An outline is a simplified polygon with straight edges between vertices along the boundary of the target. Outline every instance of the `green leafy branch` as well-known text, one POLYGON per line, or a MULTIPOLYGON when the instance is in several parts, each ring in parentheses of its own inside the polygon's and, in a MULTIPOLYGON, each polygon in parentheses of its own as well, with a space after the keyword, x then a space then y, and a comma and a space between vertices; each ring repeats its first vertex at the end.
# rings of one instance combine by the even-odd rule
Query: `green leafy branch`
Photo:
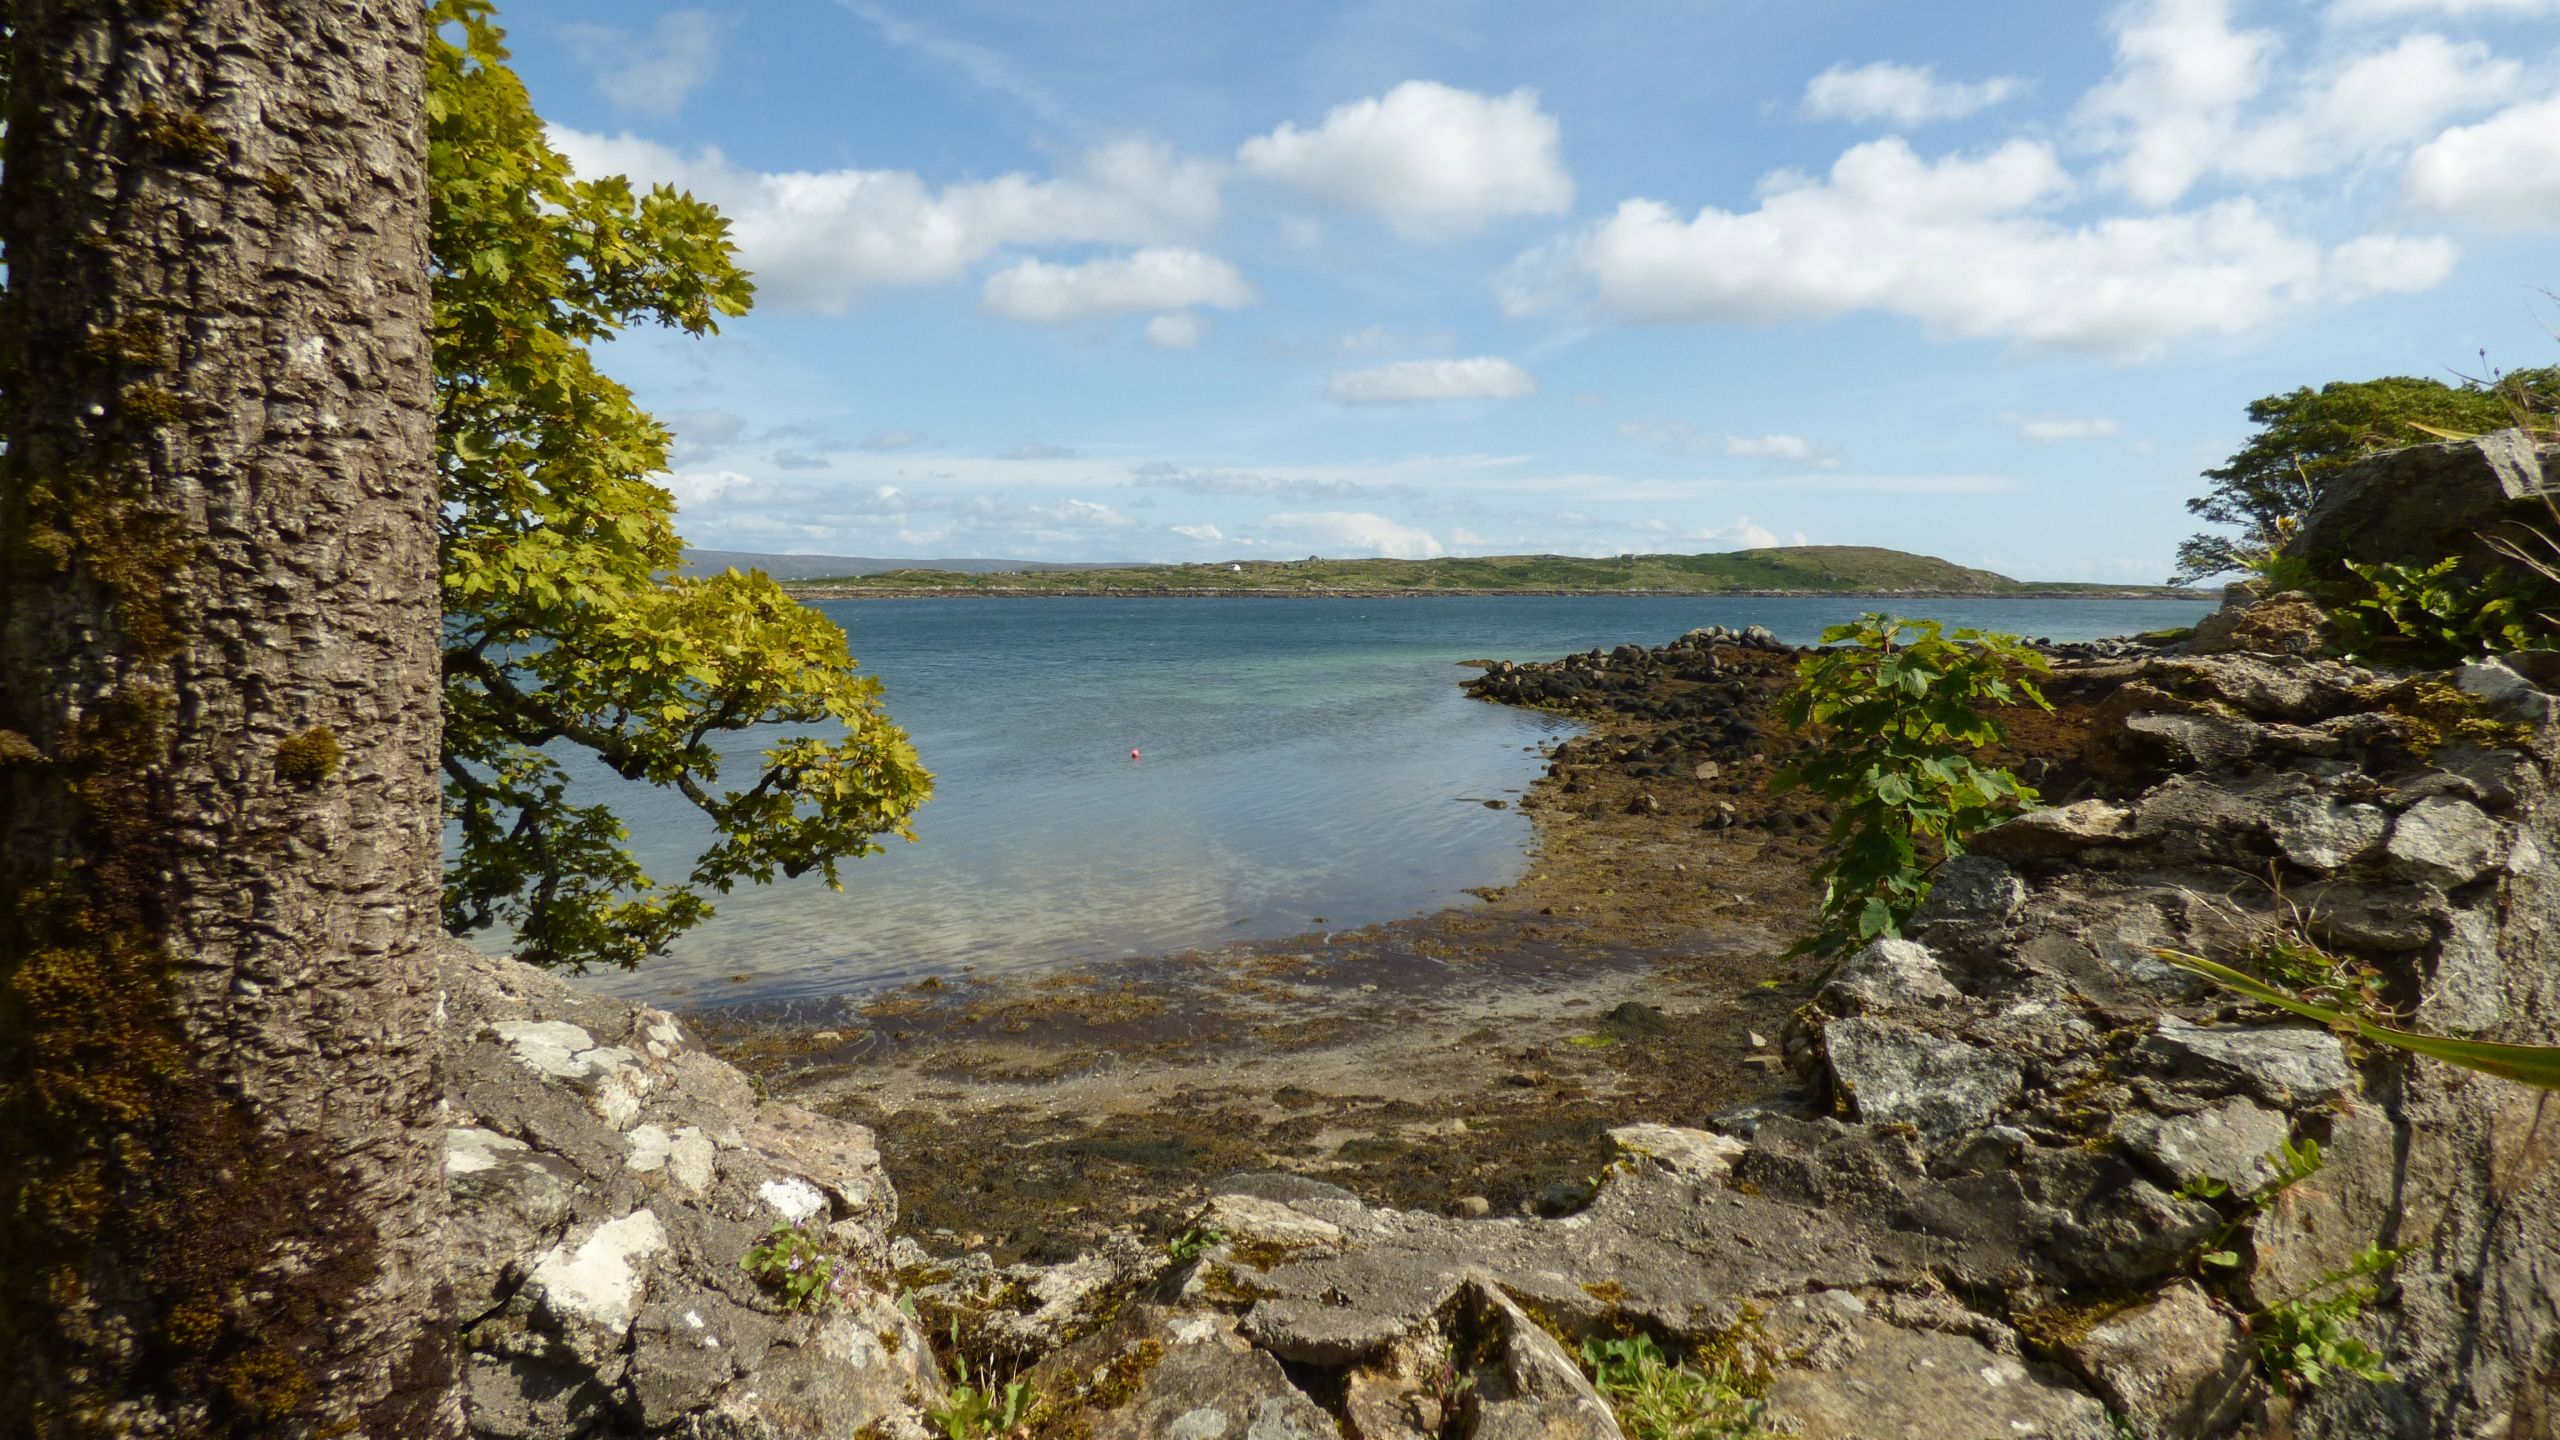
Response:
POLYGON ((1808 788, 1837 807, 1828 836, 1831 851, 1815 870, 1822 893, 1822 926, 1795 951, 1832 955, 1879 937, 1897 936, 1928 893, 1932 871, 1977 831, 2033 807, 2038 795, 2006 769, 1978 764, 1973 753, 2007 738, 1992 709, 2020 704, 2052 708, 2029 676, 2049 673, 2049 662, 2014 636, 1963 629, 1946 634, 1939 622, 1870 614, 1823 632, 1822 647, 1800 661, 1797 684, 1779 705, 1783 720, 1812 739, 1812 749, 1775 775, 1773 793, 1808 788))

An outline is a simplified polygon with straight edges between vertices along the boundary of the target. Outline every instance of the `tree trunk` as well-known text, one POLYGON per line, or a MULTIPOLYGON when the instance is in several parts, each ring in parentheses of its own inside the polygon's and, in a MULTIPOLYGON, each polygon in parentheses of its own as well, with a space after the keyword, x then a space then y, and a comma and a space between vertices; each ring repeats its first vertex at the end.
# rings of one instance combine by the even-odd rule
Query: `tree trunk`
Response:
POLYGON ((434 1437, 458 1434, 435 1065, 440 683, 427 302, 421 6, 413 0, 3 0, 9 87, 0 219, 7 269, 0 323, 0 994, 0 1434, 434 1437))

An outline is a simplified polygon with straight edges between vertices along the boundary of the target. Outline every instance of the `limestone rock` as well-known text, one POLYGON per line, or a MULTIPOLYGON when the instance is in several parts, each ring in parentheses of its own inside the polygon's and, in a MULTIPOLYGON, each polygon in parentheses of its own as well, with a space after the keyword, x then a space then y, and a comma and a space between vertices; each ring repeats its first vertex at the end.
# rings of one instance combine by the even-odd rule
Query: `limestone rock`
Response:
POLYGON ((2512 716, 2535 724, 2548 725, 2560 716, 2560 697, 2555 697, 2548 686, 2536 682, 2519 671, 2512 659, 2500 658, 2466 663, 2456 671, 2455 681, 2459 689, 2512 716))
POLYGON ((1892 1022, 1861 1016, 1831 1022, 1821 1032, 1824 1058, 1832 1084, 1847 1097, 1861 1119, 1872 1124, 1909 1124, 1929 1138, 1941 1139, 1988 1123, 2018 1096, 2024 1082, 2021 1067, 2013 1060, 1961 1041, 1947 1039, 1892 1022))
POLYGON ((1946 977, 1932 952, 1924 945, 1902 938, 1876 939, 1843 961, 1819 994, 1818 1001, 1829 1012, 1842 1015, 1887 1014, 1915 1011, 1960 1000, 1964 996, 1946 977))
POLYGON ((1478 1313, 1473 1322, 1483 1336, 1488 1358, 1476 1371, 1465 1405, 1467 1433, 1474 1440, 1625 1440, 1613 1412, 1585 1377, 1576 1361, 1499 1289, 1481 1284, 1471 1287, 1466 1300, 1478 1313))
POLYGON ((2146 1161, 2171 1184, 2182 1186, 2201 1179, 2219 1180, 2241 1195, 2253 1192, 2276 1173, 2269 1156, 2291 1138, 2290 1121, 2280 1112, 2265 1109, 2244 1098, 2234 1098, 2219 1106, 2179 1117, 2137 1112, 2121 1118, 2114 1131, 2132 1152, 2146 1161))
POLYGON ((1962 1335, 1900 1329, 1872 1318, 1853 1321, 1839 1359, 1830 1369, 1784 1368, 1774 1378, 1766 1396, 1773 1414, 1806 1440, 2051 1440, 2116 1440, 2117 1433, 2099 1401, 2016 1358, 1962 1335))
POLYGON ((526 967, 449 946, 445 955, 448 1146, 457 1286, 465 1324, 467 1412, 474 1434, 538 1440, 611 1433, 628 1418, 649 1430, 742 1440, 800 1440, 876 1426, 890 1435, 913 1433, 915 1404, 938 1397, 942 1385, 918 1327, 872 1282, 896 1200, 866 1131, 758 1100, 743 1075, 697 1048, 673 1016, 591 995, 526 967), (805 1221, 838 1271, 831 1307, 819 1315, 792 1315, 740 1265, 747 1252, 782 1221, 805 1221))
POLYGON ((2310 1106, 2353 1095, 2358 1081, 2339 1040, 2324 1030, 2296 1025, 2199 1027, 2171 1014, 2161 1017, 2153 1034, 2142 1042, 2140 1052, 2180 1074, 2196 1077, 2223 1091, 2248 1093, 2277 1106, 2310 1106))
POLYGON ((1911 920, 1915 930, 1941 925, 2002 925, 2015 918, 2027 902, 2027 886, 2012 867, 1992 855, 1968 853, 1945 860, 1933 874, 1929 893, 1911 920))
POLYGON ((2469 884, 2488 871, 2498 853, 2498 828, 2495 822, 2469 801, 2445 796, 2425 798, 2401 813, 2393 824, 2386 848, 2392 867, 2408 878, 2450 890, 2469 884))
POLYGON ((2115 843, 2131 838, 2131 814, 2121 807, 2094 798, 2063 806, 2033 811, 1975 835, 1968 844, 1972 853, 2014 859, 2057 859, 2094 846, 2115 843))
POLYGON ((2322 562, 2346 560, 2427 564, 2442 556, 2476 551, 2478 534, 2512 517, 2519 501, 2539 495, 2553 483, 2549 469, 2554 451, 2539 450, 2523 431, 2509 430, 2471 440, 2415 446, 2382 454, 2323 476, 2315 500, 2286 548, 2288 554, 2322 562))
POLYGON ((2278 848, 2289 861, 2304 868, 2326 872, 2340 870, 2369 854, 2381 842, 2390 826, 2390 817, 2376 805, 2342 801, 2330 795, 2303 794, 2280 800, 2270 811, 2269 826, 2278 848))
POLYGON ((2116 1313, 2066 1345, 2073 1363, 2094 1382, 2112 1406, 2144 1434, 2168 1440, 2198 1440, 2221 1435, 2255 1396, 2252 1356, 2235 1323, 2192 1281, 2181 1280, 2149 1301, 2116 1313))
POLYGON ((1707 1131, 1649 1123, 1618 1127, 1607 1132, 1622 1153, 1642 1164, 1652 1164, 1694 1182, 1720 1181, 1730 1173, 1734 1158, 1748 1147, 1740 1141, 1707 1131))

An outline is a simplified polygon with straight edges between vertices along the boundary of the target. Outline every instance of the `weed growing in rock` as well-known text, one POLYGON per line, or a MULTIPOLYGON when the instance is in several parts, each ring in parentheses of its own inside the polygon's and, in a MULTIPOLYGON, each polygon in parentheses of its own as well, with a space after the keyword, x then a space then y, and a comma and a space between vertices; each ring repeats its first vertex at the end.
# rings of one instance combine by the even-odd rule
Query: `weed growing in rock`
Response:
MULTIPOLYGON (((2344 561, 2350 576, 2318 589, 2350 656, 2425 665, 2450 664, 2484 655, 2560 645, 2560 617, 2552 613, 2560 598, 2552 582, 2529 568, 2512 568, 2483 577, 2468 573, 2461 557, 2446 557, 2426 566, 2344 561)), ((2531 557, 2518 543, 2515 552, 2530 564, 2531 557)))
POLYGON ((926 1413, 946 1440, 986 1440, 1011 1434, 1030 1420, 1039 1402, 1030 1383, 1016 1379, 998 1386, 992 1374, 982 1369, 973 1380, 969 1361, 959 1350, 960 1332, 956 1318, 951 1327, 950 1383, 947 1403, 926 1413))
POLYGON ((1221 1229, 1213 1225, 1194 1225, 1168 1241, 1165 1246, 1168 1257, 1178 1264, 1186 1264, 1196 1259, 1207 1250, 1225 1241, 1226 1237, 1221 1229))
POLYGON ((1797 684, 1779 705, 1783 719, 1815 740, 1813 748, 1773 778, 1773 793, 1808 787, 1838 807, 1829 833, 1830 853, 1815 870, 1823 891, 1821 928, 1790 952, 1834 955, 1877 938, 1896 936, 1928 892, 1935 865, 1962 852, 1969 835, 2032 807, 2038 796, 2007 770, 1975 763, 1973 752, 2006 738, 1991 709, 2022 703, 2051 708, 2028 675, 2049 672, 2048 662, 2013 636, 1965 629, 1946 634, 1938 622, 1870 614, 1824 632, 1823 647, 1800 662, 1797 684))
POLYGON ((2260 1367, 2269 1380, 2291 1393, 2316 1388, 2341 1374, 2378 1382, 2394 1379, 2379 1353, 2346 1332, 2379 1294, 2378 1278, 2401 1258, 2403 1252, 2373 1244, 2358 1252, 2345 1269, 2328 1272, 2300 1294, 2277 1302, 2249 1317, 2248 1328, 2258 1347, 2260 1367))
POLYGON ((1630 1440, 1763 1440, 1773 1434, 1761 1426, 1766 1403, 1747 1393, 1732 1373, 1721 1366, 1706 1370, 1671 1362, 1648 1336, 1639 1335, 1624 1339, 1585 1341, 1580 1358, 1596 1389, 1610 1403, 1630 1440))
POLYGON ((2252 945, 2248 957, 2256 971, 2299 997, 2367 1019, 2386 1018, 2393 1012, 2384 992, 2388 983, 2380 970, 2369 963, 2332 953, 2306 937, 2298 919, 2252 945))
POLYGON ((769 1288, 776 1290, 786 1308, 795 1311, 815 1311, 840 1299, 836 1286, 837 1264, 803 1222, 777 1226, 746 1253, 741 1266, 769 1288))
MULTIPOLYGON (((2317 1141, 2307 1137, 2298 1143, 2289 1140, 2265 1156, 2277 1172, 2244 1198, 2241 1212, 2231 1217, 2204 1242, 2195 1258, 2200 1265, 2228 1270, 2238 1267, 2241 1256, 2229 1246, 2239 1233, 2269 1209, 2284 1192, 2325 1168, 2326 1160, 2317 1141)), ((2177 1193, 2185 1199, 2217 1200, 2230 1194, 2229 1182, 2209 1176, 2198 1176, 2183 1184, 2177 1193)))

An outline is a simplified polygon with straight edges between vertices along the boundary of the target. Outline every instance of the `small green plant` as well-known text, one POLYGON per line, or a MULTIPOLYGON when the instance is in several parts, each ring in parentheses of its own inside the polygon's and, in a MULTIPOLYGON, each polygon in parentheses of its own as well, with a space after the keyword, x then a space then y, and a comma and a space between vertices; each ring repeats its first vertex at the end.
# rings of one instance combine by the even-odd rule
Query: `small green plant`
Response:
POLYGON ((2439 1036, 2392 1027, 2335 1006, 2318 1003, 2284 991, 2262 979, 2202 957, 2170 949, 2154 949, 2154 956, 2255 1000, 2298 1014, 2373 1044, 2384 1045, 2545 1090, 2560 1090, 2560 1046, 2524 1045, 2439 1036))
POLYGON ((1454 1424, 1465 1401, 1475 1388, 1476 1378, 1462 1368, 1457 1342, 1451 1341, 1444 1345, 1441 1357, 1424 1375, 1416 1392, 1407 1403, 1416 1426, 1435 1436, 1447 1433, 1454 1424))
POLYGON ((2274 983, 2310 1001, 2367 1019, 2389 1017, 2392 1012, 2386 995, 2387 981, 2381 971, 2370 963, 2332 953, 2308 938, 2298 920, 2259 940, 2247 954, 2255 969, 2274 983))
POLYGON ((1580 1358, 1597 1391, 1610 1403, 1630 1440, 1762 1440, 1771 1433, 1762 1427, 1766 1403, 1749 1394, 1726 1367, 1703 1370, 1687 1364, 1673 1364, 1650 1337, 1639 1335, 1629 1338, 1585 1341, 1580 1358))
POLYGON ((817 1310, 840 1299, 837 1285, 838 1265, 803 1221, 776 1227, 746 1252, 741 1266, 772 1290, 777 1290, 785 1308, 796 1311, 817 1310))
POLYGON ((2425 566, 2343 561, 2349 577, 2319 587, 2329 615, 2352 656, 2417 664, 2449 664, 2485 655, 2560 644, 2560 624, 2551 613, 2560 596, 2551 583, 2520 563, 2483 578, 2466 572, 2463 559, 2456 555, 2425 566))
POLYGON ((951 1325, 950 1380, 947 1403, 926 1413, 947 1440, 985 1440, 1011 1434, 1029 1420, 1039 1401, 1030 1383, 1016 1379, 998 1386, 991 1372, 981 1371, 973 1378, 968 1360, 960 1350, 959 1326, 956 1317, 951 1325))
POLYGON ((1169 1257, 1178 1264, 1186 1264, 1196 1259, 1207 1250, 1223 1243, 1227 1237, 1221 1229, 1213 1225, 1194 1225, 1168 1241, 1165 1248, 1169 1257))
POLYGON ((1973 752, 2007 738, 1991 709, 2024 703, 2051 708, 2028 675, 2049 672, 2049 662, 2013 636, 1962 629, 1947 635, 1938 622, 1871 614, 1823 633, 1823 647, 1800 662, 1797 683, 1779 707, 1786 722, 1815 739, 1810 752, 1775 775, 1773 793, 1807 788, 1838 807, 1829 832, 1830 852, 1815 871, 1823 892, 1821 927, 1789 953, 1832 955, 1879 937, 1896 936, 1927 894, 1936 865, 1963 852, 1965 840, 1976 831, 2033 807, 2038 795, 2007 770, 1976 763, 1973 752))
POLYGON ((2394 1379, 2380 1354, 2347 1331, 2379 1294, 2379 1277, 2400 1259, 2404 1252, 2374 1244, 2359 1251, 2345 1269, 2328 1272, 2300 1294, 2275 1302, 2248 1318, 2248 1328, 2257 1346, 2261 1370, 2273 1384, 2294 1393, 2316 1388, 2342 1374, 2380 1383, 2394 1379))
MULTIPOLYGON (((2298 1142, 2288 1140, 2266 1155, 2276 1173, 2242 1199, 2242 1210, 2228 1218, 2201 1246, 2195 1258, 2201 1266, 2227 1270, 2237 1268, 2242 1257, 2230 1246, 2236 1237, 2270 1208, 2283 1193, 2325 1168, 2326 1160, 2317 1141, 2307 1137, 2298 1142)), ((2228 1181, 2209 1176, 2196 1176, 2185 1182, 2177 1193, 2185 1199, 2218 1200, 2231 1194, 2228 1181)))

